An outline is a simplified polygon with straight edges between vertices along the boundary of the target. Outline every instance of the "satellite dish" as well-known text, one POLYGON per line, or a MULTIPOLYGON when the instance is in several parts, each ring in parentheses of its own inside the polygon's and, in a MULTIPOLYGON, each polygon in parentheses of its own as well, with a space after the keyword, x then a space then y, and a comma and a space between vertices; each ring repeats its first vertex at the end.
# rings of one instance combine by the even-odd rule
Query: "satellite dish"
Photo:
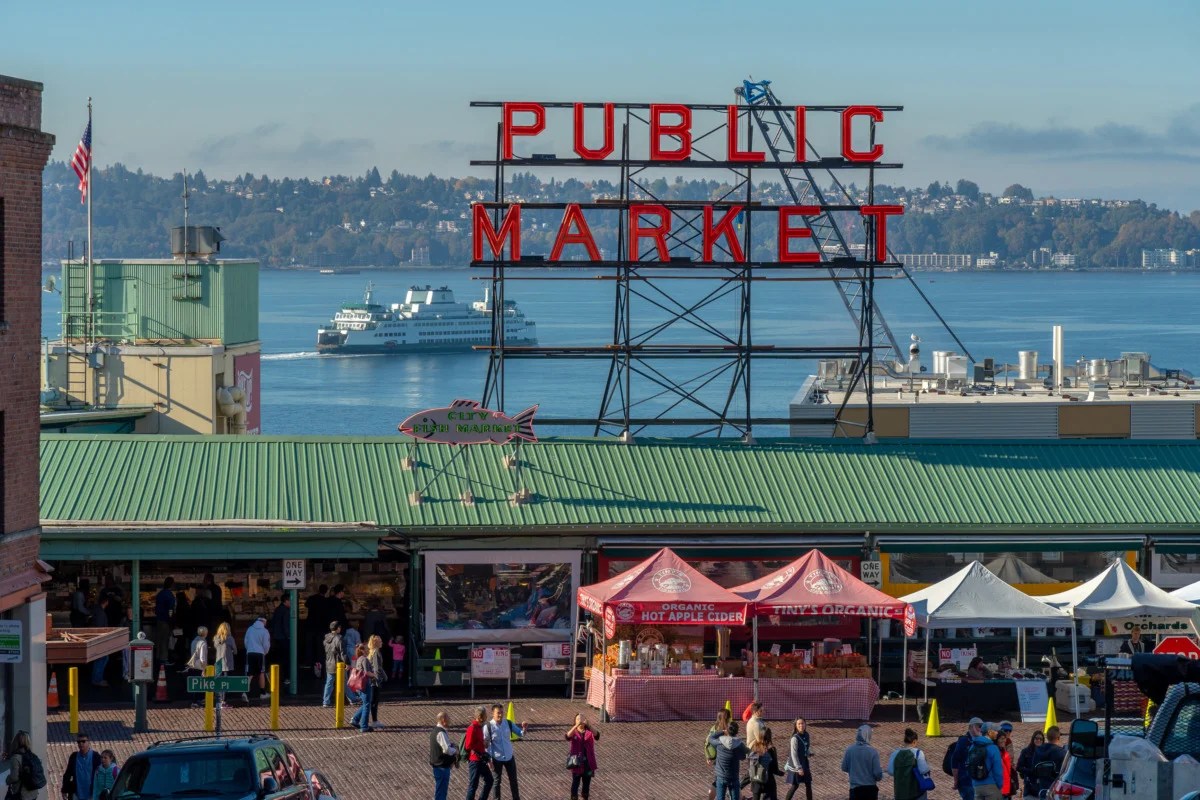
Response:
POLYGON ((47 277, 42 289, 45 293, 61 293, 57 286, 57 280, 55 276, 52 275, 47 277))

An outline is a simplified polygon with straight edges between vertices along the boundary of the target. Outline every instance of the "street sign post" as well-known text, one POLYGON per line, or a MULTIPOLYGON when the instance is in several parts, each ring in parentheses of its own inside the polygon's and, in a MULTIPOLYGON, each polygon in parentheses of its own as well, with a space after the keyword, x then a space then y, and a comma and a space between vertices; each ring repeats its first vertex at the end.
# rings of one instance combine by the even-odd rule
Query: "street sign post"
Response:
POLYGON ((880 561, 872 560, 865 560, 860 563, 860 578, 866 584, 879 590, 882 586, 882 569, 880 561))
POLYGON ((194 676, 189 676, 187 680, 187 692, 192 693, 224 692, 239 693, 248 693, 250 686, 250 676, 216 676, 212 677, 194 676))
POLYGON ((283 559, 283 567, 282 584, 284 589, 297 590, 302 590, 306 588, 306 563, 304 559, 283 559))
POLYGON ((1200 660, 1200 646, 1188 636, 1168 636, 1163 638, 1153 652, 1157 654, 1166 654, 1181 655, 1193 660, 1200 660))

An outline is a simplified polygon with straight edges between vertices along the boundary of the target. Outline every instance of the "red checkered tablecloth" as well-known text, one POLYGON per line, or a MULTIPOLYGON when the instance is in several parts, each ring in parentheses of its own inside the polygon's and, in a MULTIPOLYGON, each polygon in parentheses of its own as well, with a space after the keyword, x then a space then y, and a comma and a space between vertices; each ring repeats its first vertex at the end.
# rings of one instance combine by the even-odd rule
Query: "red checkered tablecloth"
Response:
MULTIPOLYGON (((610 719, 617 721, 711 720, 726 701, 730 701, 737 717, 753 697, 753 678, 722 677, 711 674, 688 676, 609 676, 607 706, 610 719)), ((831 719, 868 720, 879 695, 879 686, 869 678, 821 679, 760 678, 759 694, 768 719, 831 719)), ((595 669, 589 682, 587 701, 593 707, 600 708, 603 695, 601 673, 595 669)))

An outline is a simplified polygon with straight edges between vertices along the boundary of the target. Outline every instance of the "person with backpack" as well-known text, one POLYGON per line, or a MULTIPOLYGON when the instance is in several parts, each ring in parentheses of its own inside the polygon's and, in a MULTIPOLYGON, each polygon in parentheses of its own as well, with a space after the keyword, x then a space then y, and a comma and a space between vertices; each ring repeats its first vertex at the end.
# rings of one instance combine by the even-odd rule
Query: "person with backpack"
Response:
POLYGON ((485 724, 483 733, 488 756, 491 760, 495 775, 494 795, 497 800, 501 797, 501 778, 503 773, 507 772, 511 798, 515 800, 519 800, 519 790, 514 750, 512 745, 513 737, 523 739, 527 731, 527 725, 519 725, 504 718, 504 706, 498 703, 492 706, 492 719, 485 724))
POLYGON ((966 767, 967 758, 973 743, 976 737, 982 735, 983 721, 977 717, 969 719, 967 732, 956 741, 947 751, 943 763, 943 772, 954 779, 954 785, 960 796, 960 800, 974 800, 974 788, 966 767))
POLYGON ((872 730, 871 725, 863 724, 857 729, 855 742, 845 750, 840 768, 848 775, 850 800, 878 800, 878 782, 884 777, 878 751, 871 746, 872 730))
POLYGON ((714 725, 710 727, 705 740, 705 754, 708 765, 714 769, 713 776, 709 792, 709 800, 714 800, 716 793, 716 766, 717 752, 716 747, 710 740, 714 735, 719 736, 723 734, 732 720, 732 714, 730 709, 722 707, 719 711, 714 725))
POLYGON ((451 768, 456 765, 458 752, 449 735, 449 720, 447 712, 443 711, 437 714, 435 727, 430 736, 430 760, 435 786, 434 800, 447 800, 451 768))
POLYGON ((928 788, 922 788, 922 777, 928 781, 930 771, 923 752, 917 745, 918 735, 912 728, 906 728, 904 734, 904 746, 894 751, 890 756, 887 771, 893 779, 895 800, 926 800, 928 788))
POLYGON ((710 734, 708 742, 715 750, 715 800, 738 800, 740 791, 740 762, 746 758, 749 751, 745 744, 738 736, 738 723, 730 721, 723 734, 714 732, 710 734))
MULTIPOLYGON (((1057 726, 1051 726, 1046 732, 1045 742, 1034 751, 1032 772, 1034 779, 1034 789, 1033 796, 1039 796, 1041 791, 1048 791, 1059 775, 1067 754, 1066 750, 1060 744, 1061 732, 1057 726)), ((1029 794, 1028 787, 1025 792, 1029 794)))
POLYGON ((61 793, 64 800, 91 800, 94 777, 99 768, 101 759, 98 753, 91 749, 89 737, 81 731, 77 736, 77 744, 78 750, 70 755, 63 775, 61 793))
POLYGON ((108 792, 110 796, 119 773, 114 752, 106 748, 100 755, 100 766, 96 773, 93 783, 91 800, 101 800, 103 793, 108 792))
POLYGON ((789 742, 789 757, 785 768, 786 780, 790 787, 785 800, 792 800, 800 785, 805 785, 806 800, 812 800, 812 789, 810 765, 810 740, 805 718, 799 718, 795 721, 794 730, 789 742))
POLYGON ((6 779, 8 797, 14 800, 36 800, 39 790, 46 786, 44 768, 38 756, 33 752, 30 736, 26 731, 18 731, 14 736, 7 751, 0 760, 9 760, 9 771, 6 779))
POLYGON ((995 723, 984 723, 982 727, 982 735, 975 737, 967 758, 967 771, 971 779, 976 800, 1002 800, 1002 789, 1004 782, 1004 773, 1001 754, 996 740, 1000 733, 999 725, 995 723))
POLYGON ((467 754, 468 764, 468 789, 465 800, 475 800, 480 781, 483 785, 481 799, 486 800, 493 786, 493 775, 489 765, 489 759, 483 731, 487 716, 487 710, 483 705, 476 708, 474 720, 468 726, 463 742, 462 751, 467 754))
POLYGON ((777 752, 772 742, 772 735, 770 729, 764 726, 761 736, 751 749, 749 760, 749 782, 753 800, 777 800, 777 787, 776 776, 782 776, 784 772, 780 771, 777 752))

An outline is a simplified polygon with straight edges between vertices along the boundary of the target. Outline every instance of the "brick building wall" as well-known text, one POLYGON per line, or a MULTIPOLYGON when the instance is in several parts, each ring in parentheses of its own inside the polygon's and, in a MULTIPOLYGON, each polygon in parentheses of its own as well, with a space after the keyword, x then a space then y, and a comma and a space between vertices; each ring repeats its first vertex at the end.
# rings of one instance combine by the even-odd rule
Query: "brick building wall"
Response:
POLYGON ((41 318, 40 277, 42 233, 42 173, 55 141, 53 136, 41 131, 42 84, 0 75, 0 621, 11 631, 16 625, 20 632, 20 652, 16 662, 0 664, 0 738, 7 740, 18 729, 31 733, 35 751, 43 752, 46 730, 45 714, 46 648, 45 596, 40 585, 48 577, 38 561, 39 533, 39 349, 41 318))

